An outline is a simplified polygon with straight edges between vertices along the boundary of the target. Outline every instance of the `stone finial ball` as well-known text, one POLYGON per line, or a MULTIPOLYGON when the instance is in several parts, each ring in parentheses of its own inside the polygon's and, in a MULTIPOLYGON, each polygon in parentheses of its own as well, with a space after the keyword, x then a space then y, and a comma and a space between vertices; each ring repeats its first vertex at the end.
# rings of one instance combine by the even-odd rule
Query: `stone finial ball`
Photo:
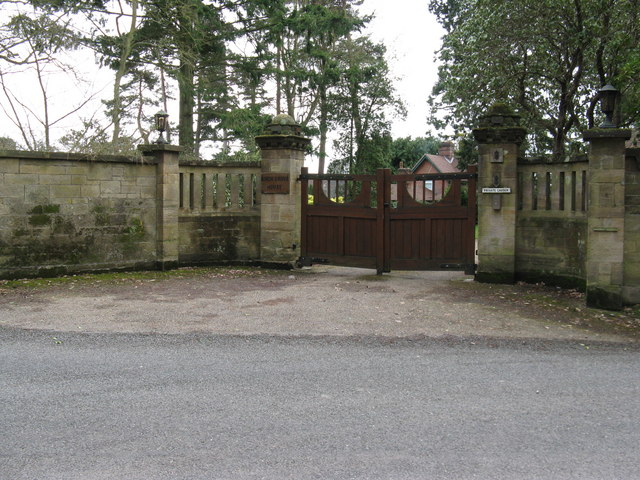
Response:
POLYGON ((297 124, 293 117, 287 114, 279 114, 274 116, 272 120, 272 124, 279 125, 286 125, 293 126, 297 125, 297 124))
POLYGON ((271 123, 266 126, 265 134, 270 135, 301 135, 302 131, 301 126, 290 115, 284 114, 278 114, 272 118, 271 123))

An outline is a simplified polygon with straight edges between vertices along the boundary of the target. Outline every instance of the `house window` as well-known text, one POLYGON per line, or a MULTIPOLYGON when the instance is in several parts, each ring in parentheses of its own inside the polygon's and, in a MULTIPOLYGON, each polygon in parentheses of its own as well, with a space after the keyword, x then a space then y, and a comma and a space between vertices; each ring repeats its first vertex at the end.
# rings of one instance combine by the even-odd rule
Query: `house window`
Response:
POLYGON ((424 183, 425 190, 426 189, 431 190, 432 192, 433 188, 433 181, 431 180, 426 180, 424 183))

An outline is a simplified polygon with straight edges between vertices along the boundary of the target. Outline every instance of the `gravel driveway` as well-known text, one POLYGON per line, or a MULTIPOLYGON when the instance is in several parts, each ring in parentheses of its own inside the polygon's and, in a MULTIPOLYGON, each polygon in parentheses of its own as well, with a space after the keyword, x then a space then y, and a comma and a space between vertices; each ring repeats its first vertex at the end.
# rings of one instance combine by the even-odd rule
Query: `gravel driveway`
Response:
POLYGON ((638 335, 623 325, 635 319, 610 322, 607 312, 585 309, 580 294, 537 286, 500 286, 479 284, 460 272, 396 272, 377 277, 369 270, 323 266, 289 272, 254 269, 214 268, 180 272, 156 278, 126 278, 102 280, 98 277, 81 277, 34 288, 0 288, 0 325, 29 329, 84 332, 172 333, 203 333, 229 335, 328 336, 399 338, 404 337, 469 337, 507 339, 538 339, 637 343, 638 335))

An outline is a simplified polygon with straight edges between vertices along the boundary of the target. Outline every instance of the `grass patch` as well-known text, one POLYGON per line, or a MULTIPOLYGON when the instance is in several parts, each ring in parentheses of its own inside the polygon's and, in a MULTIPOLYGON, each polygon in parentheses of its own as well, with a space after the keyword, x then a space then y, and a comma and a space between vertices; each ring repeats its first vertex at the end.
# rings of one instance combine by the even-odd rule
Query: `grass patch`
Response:
POLYGON ((159 281, 168 279, 201 277, 212 278, 230 278, 255 277, 269 275, 282 275, 284 272, 267 269, 262 269, 258 267, 185 267, 177 269, 164 271, 138 271, 91 273, 48 278, 34 278, 10 280, 0 280, 0 290, 33 289, 71 285, 95 285, 100 284, 109 285, 138 282, 153 281, 159 281))
POLYGON ((390 277, 383 275, 377 275, 373 274, 371 275, 364 275, 357 277, 357 280, 364 281, 385 281, 390 277))

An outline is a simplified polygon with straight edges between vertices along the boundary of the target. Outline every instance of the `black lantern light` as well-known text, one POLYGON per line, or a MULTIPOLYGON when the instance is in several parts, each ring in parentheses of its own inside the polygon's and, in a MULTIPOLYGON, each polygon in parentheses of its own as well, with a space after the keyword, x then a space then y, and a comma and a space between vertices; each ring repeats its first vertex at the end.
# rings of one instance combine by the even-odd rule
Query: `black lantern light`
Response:
POLYGON ((618 126, 613 121, 613 115, 616 107, 616 103, 618 96, 618 90, 610 84, 607 84, 599 90, 601 101, 601 110, 605 116, 605 120, 600 126, 600 128, 615 128, 618 126))
POLYGON ((158 144, 167 144, 168 142, 164 139, 163 132, 167 131, 168 125, 168 119, 169 115, 164 111, 160 111, 155 114, 155 123, 156 129, 159 133, 159 136, 155 143, 158 144))

